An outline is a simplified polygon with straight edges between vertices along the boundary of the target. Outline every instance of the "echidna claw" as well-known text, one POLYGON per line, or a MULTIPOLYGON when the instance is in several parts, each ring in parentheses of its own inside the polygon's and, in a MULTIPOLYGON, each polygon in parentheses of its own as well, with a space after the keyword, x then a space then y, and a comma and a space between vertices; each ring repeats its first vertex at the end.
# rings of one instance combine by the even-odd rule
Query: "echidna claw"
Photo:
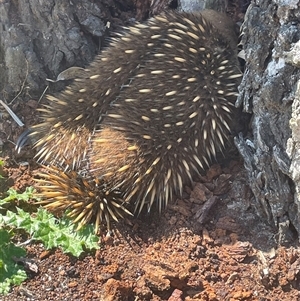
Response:
POLYGON ((21 149, 26 145, 31 144, 29 135, 33 131, 29 128, 22 132, 22 133, 18 138, 16 144, 15 151, 16 149, 17 153, 20 153, 21 149))

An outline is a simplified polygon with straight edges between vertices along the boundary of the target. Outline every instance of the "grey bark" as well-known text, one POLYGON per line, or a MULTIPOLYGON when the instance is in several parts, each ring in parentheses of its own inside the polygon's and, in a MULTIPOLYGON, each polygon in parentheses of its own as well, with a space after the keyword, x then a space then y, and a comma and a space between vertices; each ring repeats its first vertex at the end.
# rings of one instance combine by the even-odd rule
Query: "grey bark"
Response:
POLYGON ((299 93, 297 89, 300 77, 300 70, 293 61, 293 50, 300 37, 300 10, 298 1, 263 0, 254 1, 248 9, 243 26, 243 35, 242 42, 245 54, 246 66, 243 80, 239 88, 240 94, 237 101, 238 105, 242 105, 245 112, 253 113, 251 125, 252 134, 247 137, 240 135, 234 140, 244 160, 249 179, 249 184, 255 196, 255 206, 259 214, 263 217, 267 217, 268 221, 278 227, 278 238, 281 243, 286 242, 292 236, 293 228, 300 234, 299 177, 298 167, 299 161, 297 146, 299 141, 294 133, 297 129, 295 121, 291 131, 291 115, 296 121, 297 117, 296 111, 299 105, 299 93))
MULTIPOLYGON (((111 1, 95 1, 75 0, 71 1, 59 0, 30 0, 26 1, 12 0, 0 0, 0 98, 9 101, 10 97, 16 95, 24 85, 23 90, 31 95, 38 95, 46 85, 46 78, 54 78, 62 71, 72 66, 86 67, 92 60, 99 50, 101 39, 106 30, 106 22, 112 22, 113 14, 119 17, 120 11, 111 1)), ((124 8, 128 1, 123 1, 124 8)))
POLYGON ((225 12, 226 10, 227 5, 227 1, 221 0, 178 0, 179 8, 181 10, 186 12, 199 11, 206 9, 212 9, 221 12, 225 12))

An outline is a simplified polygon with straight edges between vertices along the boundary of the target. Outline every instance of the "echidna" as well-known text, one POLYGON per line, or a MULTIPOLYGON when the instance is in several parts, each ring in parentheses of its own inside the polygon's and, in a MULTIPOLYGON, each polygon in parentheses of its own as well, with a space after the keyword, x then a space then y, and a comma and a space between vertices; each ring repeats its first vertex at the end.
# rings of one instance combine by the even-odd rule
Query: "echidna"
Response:
POLYGON ((135 211, 140 212, 145 205, 149 211, 155 202, 160 210, 165 206, 175 193, 181 193, 184 183, 192 179, 193 174, 207 166, 218 151, 222 150, 230 133, 238 84, 241 76, 235 51, 235 34, 231 21, 221 14, 211 11, 204 11, 200 13, 187 13, 169 12, 151 19, 145 24, 138 23, 130 27, 111 43, 110 47, 101 53, 85 72, 85 76, 78 79, 62 93, 55 97, 49 95, 50 104, 43 109, 43 123, 33 126, 32 136, 37 140, 35 146, 38 150, 37 156, 39 161, 50 165, 48 172, 41 184, 41 193, 50 208, 69 209, 69 214, 82 224, 87 223, 94 214, 97 216, 96 229, 103 218, 108 222, 111 215, 115 220, 126 212, 128 203, 135 204, 135 211))

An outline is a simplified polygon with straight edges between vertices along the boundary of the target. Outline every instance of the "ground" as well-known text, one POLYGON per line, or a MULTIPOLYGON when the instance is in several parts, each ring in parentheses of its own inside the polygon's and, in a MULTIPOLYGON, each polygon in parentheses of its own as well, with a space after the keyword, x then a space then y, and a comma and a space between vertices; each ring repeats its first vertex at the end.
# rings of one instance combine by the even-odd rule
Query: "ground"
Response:
MULTIPOLYGON (((167 300, 171 301, 208 300, 212 301, 223 300, 292 301, 300 300, 300 284, 299 280, 300 262, 300 248, 290 242, 285 246, 278 246, 276 242, 278 235, 276 227, 265 222, 266 218, 257 216, 253 196, 247 184, 247 176, 242 162, 237 155, 229 160, 225 159, 215 164, 191 185, 185 187, 183 196, 174 200, 160 216, 155 209, 149 214, 143 214, 138 217, 127 219, 114 224, 111 236, 104 232, 99 237, 100 249, 95 252, 83 254, 79 259, 62 253, 59 249, 47 250, 38 242, 27 241, 24 246, 27 251, 27 255, 38 268, 36 273, 28 271, 28 280, 18 287, 14 287, 9 295, 0 297, 1 301, 45 300, 49 301, 74 300, 82 301, 95 300, 115 301, 122 300, 167 300)), ((9 178, 6 184, 22 191, 25 187, 34 184, 32 176, 39 167, 32 159, 33 152, 29 146, 20 155, 14 151, 14 142, 22 131, 9 116, 4 116, 1 125, 2 154, 6 157, 7 166, 6 171, 9 178)), ((22 119, 25 115, 27 124, 34 124, 37 120, 35 109, 38 105, 36 101, 12 103, 11 107, 22 119)))

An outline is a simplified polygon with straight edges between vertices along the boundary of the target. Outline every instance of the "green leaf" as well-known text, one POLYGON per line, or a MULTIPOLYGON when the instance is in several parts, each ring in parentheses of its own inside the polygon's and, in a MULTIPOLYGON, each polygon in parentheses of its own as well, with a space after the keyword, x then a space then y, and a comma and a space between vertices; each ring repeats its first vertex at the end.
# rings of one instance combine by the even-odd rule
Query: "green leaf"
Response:
POLYGON ((0 205, 11 201, 16 199, 17 200, 22 200, 27 202, 29 199, 33 197, 33 194, 35 190, 33 187, 26 187, 26 188, 25 192, 21 193, 18 193, 15 189, 11 188, 7 191, 8 195, 7 197, 0 201, 0 205))
POLYGON ((12 243, 10 241, 11 236, 8 231, 4 230, 5 229, 0 229, 0 294, 8 294, 11 285, 18 285, 26 280, 27 276, 22 266, 18 265, 12 258, 18 258, 26 256, 26 251, 22 248, 16 246, 12 243))
POLYGON ((6 204, 14 200, 23 201, 28 202, 29 199, 33 198, 33 197, 35 190, 33 187, 26 187, 26 188, 25 192, 21 193, 19 193, 15 190, 13 188, 9 188, 9 189, 7 192, 8 196, 5 198, 1 200, 0 200, 0 209, 4 207, 1 207, 1 204, 2 205, 6 204))
POLYGON ((76 225, 72 224, 68 218, 56 219, 51 213, 40 207, 37 212, 31 215, 20 208, 17 208, 17 213, 9 211, 2 218, 3 223, 9 226, 24 230, 30 234, 34 240, 42 242, 47 250, 56 247, 60 247, 65 252, 77 257, 81 255, 86 250, 99 249, 98 238, 94 233, 94 227, 90 225, 84 227, 78 231, 76 229, 76 225))

